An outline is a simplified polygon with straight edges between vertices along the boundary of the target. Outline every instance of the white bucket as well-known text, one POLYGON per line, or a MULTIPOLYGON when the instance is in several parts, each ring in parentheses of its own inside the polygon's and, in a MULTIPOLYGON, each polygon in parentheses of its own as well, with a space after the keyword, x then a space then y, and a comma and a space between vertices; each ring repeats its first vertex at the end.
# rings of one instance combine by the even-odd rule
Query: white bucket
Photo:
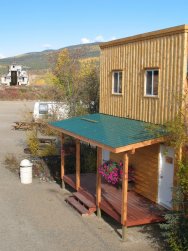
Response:
POLYGON ((28 184, 32 183, 32 163, 29 161, 27 160, 25 160, 21 162, 20 167, 20 175, 21 183, 24 184, 28 184))

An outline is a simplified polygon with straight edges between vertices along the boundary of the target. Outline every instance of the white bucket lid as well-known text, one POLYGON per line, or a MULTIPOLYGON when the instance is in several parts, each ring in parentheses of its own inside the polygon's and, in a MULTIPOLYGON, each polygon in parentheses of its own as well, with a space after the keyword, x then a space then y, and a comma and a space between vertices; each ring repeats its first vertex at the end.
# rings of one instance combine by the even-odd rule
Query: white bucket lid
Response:
POLYGON ((31 167, 33 165, 29 160, 25 159, 21 161, 20 164, 21 167, 31 167))

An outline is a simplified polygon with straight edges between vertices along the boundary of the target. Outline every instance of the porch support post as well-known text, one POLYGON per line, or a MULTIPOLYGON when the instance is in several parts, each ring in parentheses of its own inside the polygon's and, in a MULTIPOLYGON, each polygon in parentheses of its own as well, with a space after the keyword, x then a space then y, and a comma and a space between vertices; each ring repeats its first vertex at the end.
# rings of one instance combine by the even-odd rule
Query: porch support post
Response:
POLYGON ((61 137, 61 185, 62 189, 66 189, 65 188, 64 178, 63 180, 65 172, 65 168, 64 164, 65 166, 64 155, 64 134, 62 134, 61 137))
POLYGON ((78 191, 80 187, 80 141, 78 140, 76 140, 76 190, 78 191))
POLYGON ((96 198, 97 212, 97 216, 100 217, 101 217, 100 202, 101 204, 101 175, 99 173, 98 168, 102 163, 102 148, 98 147, 97 148, 97 172, 96 187, 96 198))
POLYGON ((126 233, 127 225, 126 227, 127 221, 127 203, 128 185, 128 163, 129 159, 128 154, 126 151, 123 155, 123 166, 122 183, 122 200, 121 211, 121 215, 122 233, 122 240, 124 241, 126 237, 126 233))

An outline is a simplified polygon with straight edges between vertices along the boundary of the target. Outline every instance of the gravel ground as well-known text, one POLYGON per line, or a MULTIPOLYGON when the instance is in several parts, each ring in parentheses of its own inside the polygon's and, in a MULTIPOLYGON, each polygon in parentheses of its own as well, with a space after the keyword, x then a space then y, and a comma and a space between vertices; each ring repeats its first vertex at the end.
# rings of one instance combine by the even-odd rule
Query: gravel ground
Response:
POLYGON ((11 126, 13 122, 19 120, 24 109, 25 105, 32 110, 34 102, 12 101, 0 101, 0 180, 0 241, 0 251, 17 251, 21 250, 26 251, 33 250, 31 251, 66 250, 75 251, 80 250, 84 251, 95 250, 99 251, 102 250, 114 251, 119 250, 133 251, 142 250, 146 251, 155 250, 163 250, 159 247, 160 241, 158 237, 157 226, 137 227, 127 229, 127 242, 121 242, 121 226, 117 224, 105 216, 100 220, 94 215, 87 217, 81 217, 79 214, 66 204, 64 200, 69 194, 68 190, 63 191, 56 183, 42 183, 36 178, 31 185, 21 185, 19 178, 4 167, 3 160, 8 152, 16 155, 20 161, 24 156, 23 150, 25 143, 25 132, 19 131, 11 130, 11 126))

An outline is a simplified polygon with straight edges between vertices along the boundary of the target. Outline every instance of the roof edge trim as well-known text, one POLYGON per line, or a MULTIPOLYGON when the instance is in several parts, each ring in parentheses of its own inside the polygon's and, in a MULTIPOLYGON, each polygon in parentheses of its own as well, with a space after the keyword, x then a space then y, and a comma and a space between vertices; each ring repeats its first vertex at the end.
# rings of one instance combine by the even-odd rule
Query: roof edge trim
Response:
POLYGON ((146 40, 150 39, 167 35, 171 35, 175 34, 184 33, 188 32, 188 25, 184 24, 184 25, 177 26, 168 28, 155 31, 145 33, 132 36, 106 42, 102 43, 99 45, 101 49, 107 48, 109 47, 121 45, 127 43, 135 42, 139 41, 146 40))

